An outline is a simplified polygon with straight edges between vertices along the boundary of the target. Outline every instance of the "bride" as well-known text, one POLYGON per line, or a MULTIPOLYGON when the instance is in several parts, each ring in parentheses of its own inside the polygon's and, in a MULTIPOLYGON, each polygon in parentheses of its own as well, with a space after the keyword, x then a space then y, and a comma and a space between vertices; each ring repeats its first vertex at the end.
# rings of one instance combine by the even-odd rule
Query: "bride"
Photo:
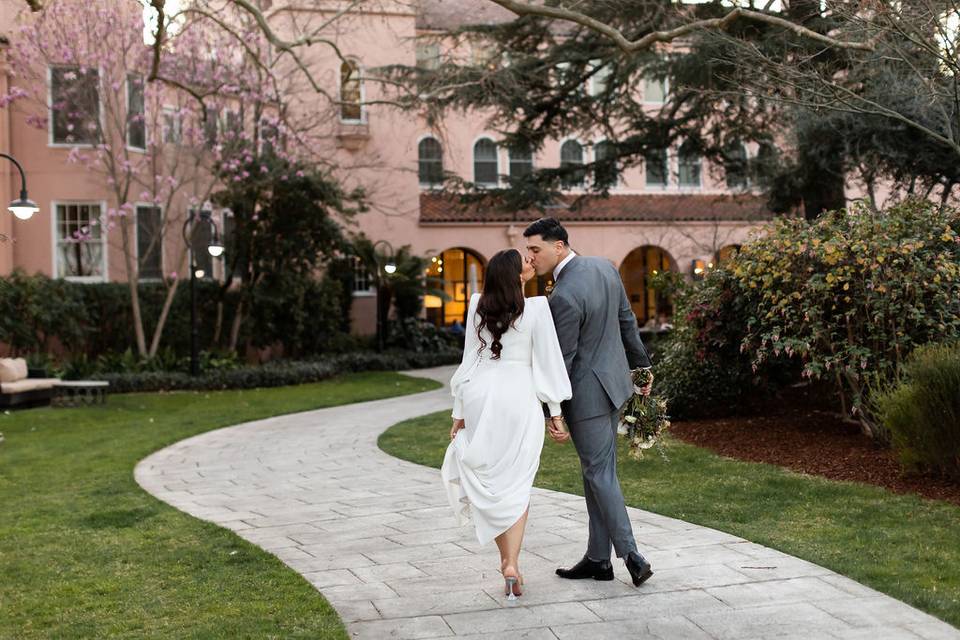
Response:
POLYGON ((473 519, 480 544, 495 540, 501 555, 501 572, 505 580, 505 595, 512 600, 522 594, 523 581, 519 569, 519 555, 528 513, 531 486, 538 468, 544 437, 543 402, 547 403, 554 426, 565 431, 559 402, 571 399, 571 388, 546 296, 524 299, 522 286, 536 274, 534 268, 514 248, 498 252, 489 262, 482 294, 473 294, 469 304, 463 360, 451 380, 454 403, 451 438, 440 473, 459 525, 473 519))

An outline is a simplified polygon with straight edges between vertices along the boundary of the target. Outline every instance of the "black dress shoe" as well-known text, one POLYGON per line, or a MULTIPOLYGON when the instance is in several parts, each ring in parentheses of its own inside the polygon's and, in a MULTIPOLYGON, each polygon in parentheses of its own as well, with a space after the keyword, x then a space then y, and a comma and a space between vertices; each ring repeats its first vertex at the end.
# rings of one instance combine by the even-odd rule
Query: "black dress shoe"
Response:
POLYGON ((612 564, 609 560, 599 561, 594 561, 585 556, 575 565, 569 569, 558 568, 555 573, 561 577, 567 579, 586 579, 590 578, 600 581, 610 581, 614 579, 612 564))
POLYGON ((626 567, 632 579, 634 586, 638 587, 644 582, 650 578, 653 574, 650 563, 645 560, 642 556, 637 553, 629 553, 625 561, 626 567))

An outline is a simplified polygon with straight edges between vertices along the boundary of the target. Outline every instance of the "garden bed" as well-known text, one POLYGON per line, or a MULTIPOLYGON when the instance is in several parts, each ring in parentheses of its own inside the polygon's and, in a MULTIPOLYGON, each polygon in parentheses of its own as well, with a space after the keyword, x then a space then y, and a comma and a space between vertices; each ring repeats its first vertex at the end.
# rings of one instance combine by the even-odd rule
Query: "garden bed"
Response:
POLYGON ((759 415, 718 419, 691 420, 673 423, 673 435, 684 441, 735 459, 773 464, 800 472, 836 480, 859 482, 880 486, 900 494, 915 494, 925 498, 943 500, 960 506, 960 485, 940 478, 914 474, 904 474, 892 450, 879 446, 860 432, 857 426, 844 421, 822 403, 823 394, 809 388, 790 389, 775 403, 769 403, 759 415))

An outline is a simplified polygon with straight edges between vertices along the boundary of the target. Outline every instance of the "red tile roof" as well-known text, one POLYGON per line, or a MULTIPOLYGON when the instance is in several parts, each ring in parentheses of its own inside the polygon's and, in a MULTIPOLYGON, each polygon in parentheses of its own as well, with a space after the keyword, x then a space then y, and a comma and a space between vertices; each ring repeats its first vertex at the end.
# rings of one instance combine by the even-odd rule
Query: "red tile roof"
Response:
POLYGON ((758 221, 771 219, 774 215, 766 206, 764 198, 752 194, 736 195, 670 194, 614 195, 607 197, 584 197, 576 204, 573 197, 564 197, 563 203, 540 210, 526 209, 514 213, 494 206, 477 203, 462 204, 455 195, 425 192, 420 194, 420 222, 425 224, 434 223, 459 223, 531 221, 546 215, 555 217, 562 221, 580 222, 633 221, 758 221))

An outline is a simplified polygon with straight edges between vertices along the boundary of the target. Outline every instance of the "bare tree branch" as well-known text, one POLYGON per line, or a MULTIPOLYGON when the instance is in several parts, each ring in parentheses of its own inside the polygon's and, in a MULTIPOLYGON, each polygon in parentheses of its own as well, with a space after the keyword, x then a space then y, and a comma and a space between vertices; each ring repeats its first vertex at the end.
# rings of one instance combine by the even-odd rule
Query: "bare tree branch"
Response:
POLYGON ((697 31, 712 30, 724 31, 740 18, 780 27, 792 32, 798 36, 818 42, 830 47, 868 51, 873 51, 880 36, 876 36, 866 41, 857 41, 839 40, 812 30, 789 20, 755 10, 735 8, 721 18, 696 20, 672 29, 651 32, 636 40, 630 40, 618 29, 583 13, 558 6, 540 5, 533 5, 513 0, 489 0, 519 16, 535 16, 551 18, 579 24, 608 37, 625 53, 633 53, 648 49, 657 43, 668 43, 697 31))

